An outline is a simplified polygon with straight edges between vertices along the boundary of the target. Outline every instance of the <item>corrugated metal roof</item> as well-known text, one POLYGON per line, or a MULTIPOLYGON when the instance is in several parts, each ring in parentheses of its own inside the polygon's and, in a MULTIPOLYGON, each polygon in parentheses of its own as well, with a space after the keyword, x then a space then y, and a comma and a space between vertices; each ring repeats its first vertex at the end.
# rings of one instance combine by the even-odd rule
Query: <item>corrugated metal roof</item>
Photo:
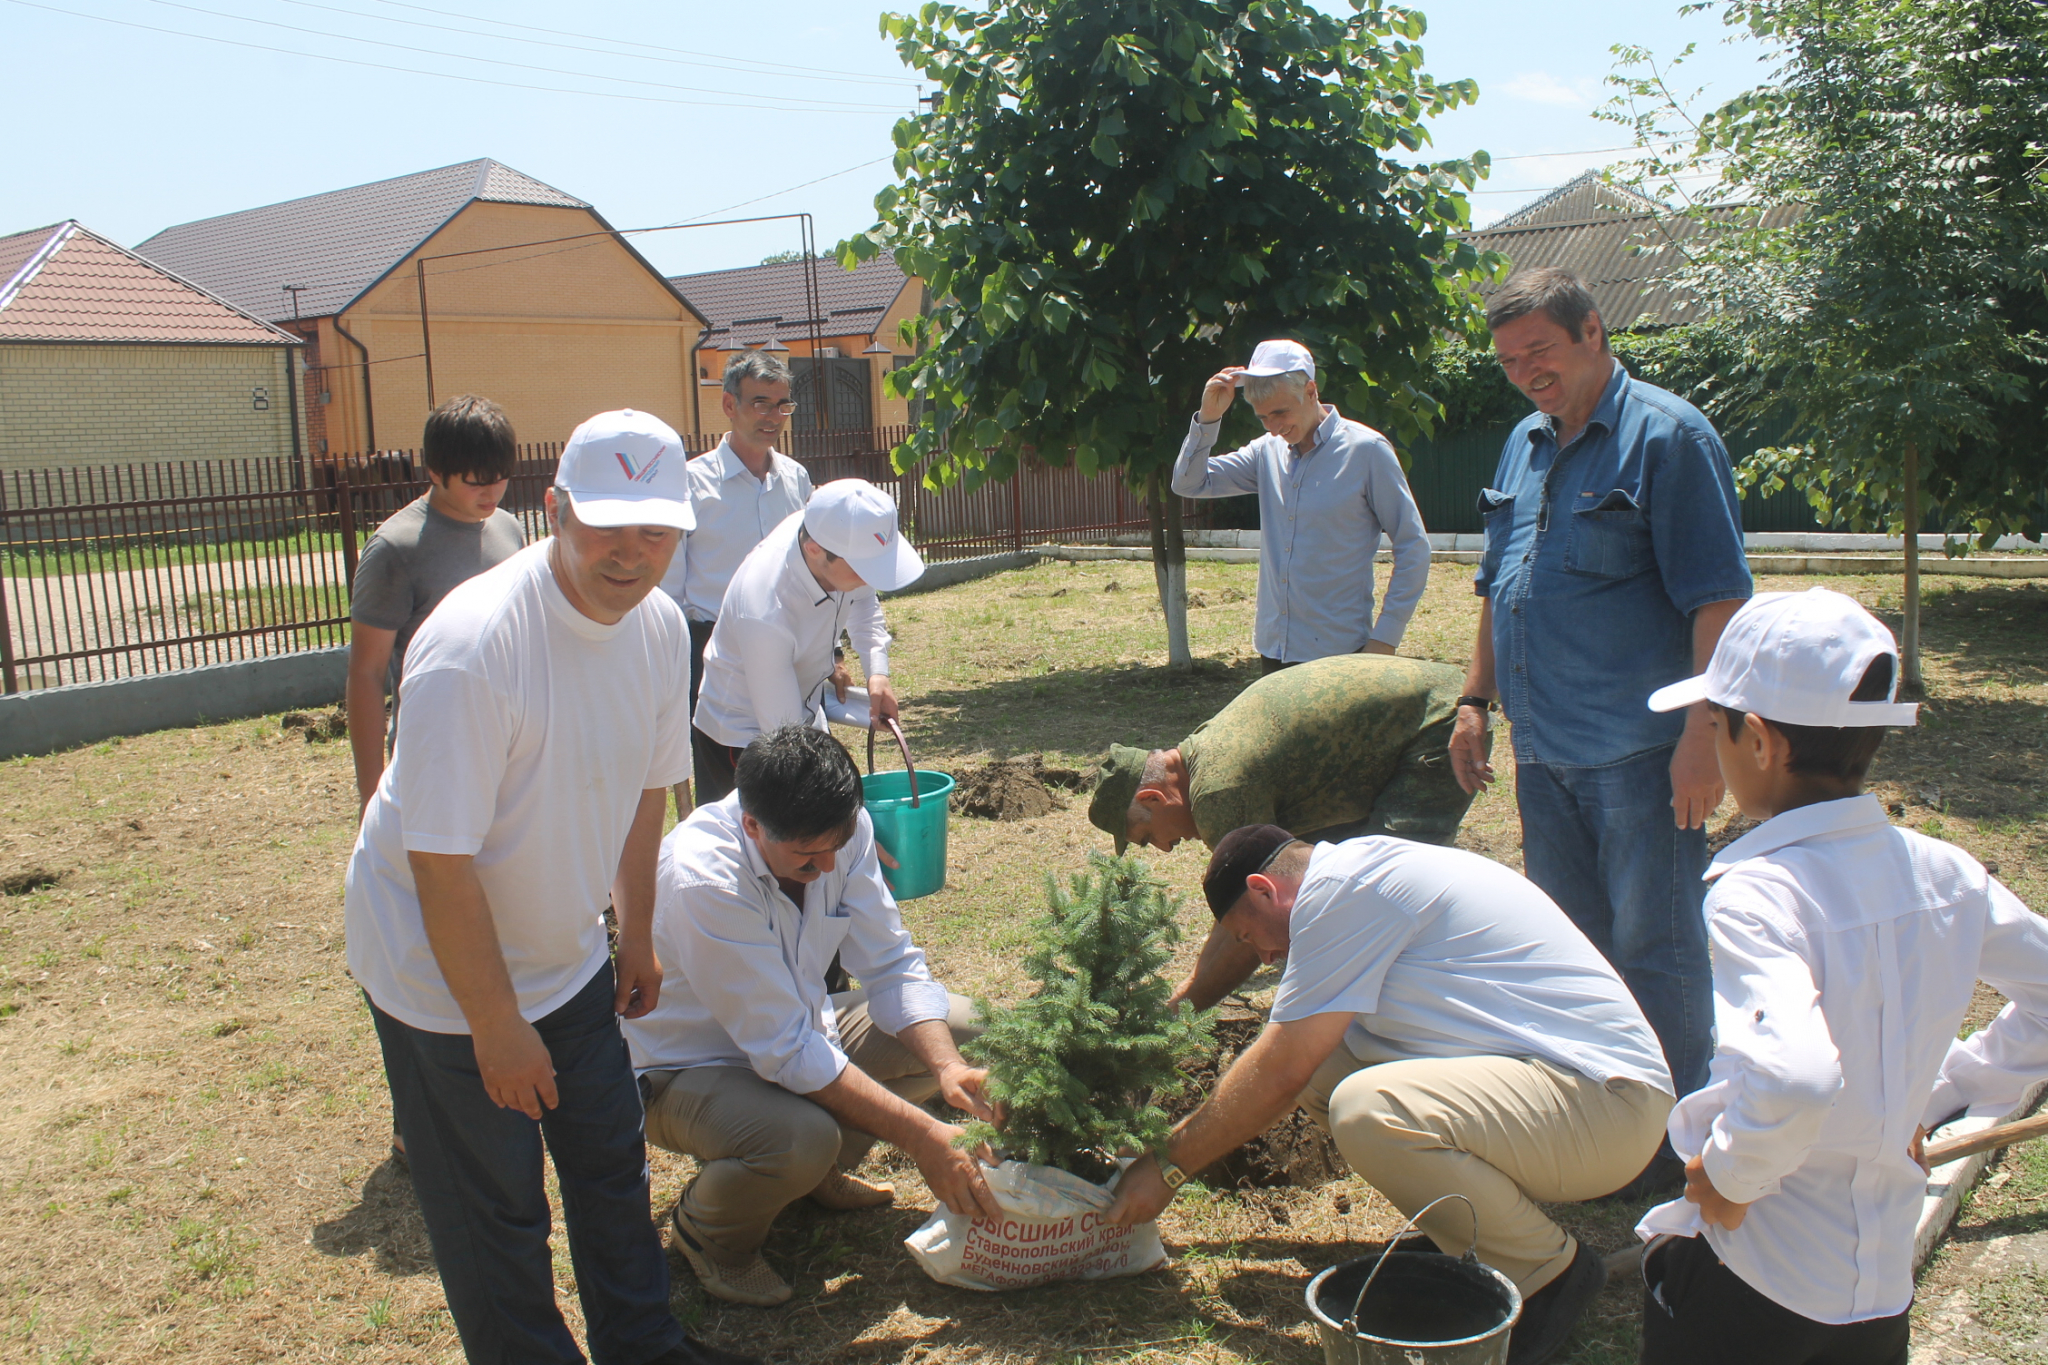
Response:
MULTIPOLYGON (((670 281, 705 317, 712 327, 707 335, 712 347, 724 347, 732 338, 751 346, 774 338, 787 342, 811 335, 805 285, 805 263, 800 260, 671 277, 670 281)), ((830 258, 817 262, 817 277, 821 311, 818 332, 826 337, 873 333, 907 281, 893 260, 884 255, 863 263, 850 273, 830 258)))
MULTIPOLYGON (((1696 220, 1671 214, 1657 201, 1598 179, 1591 171, 1496 224, 1463 236, 1475 247, 1507 255, 1516 270, 1559 265, 1575 272, 1586 284, 1606 325, 1615 330, 1677 326, 1706 315, 1698 300, 1668 280, 1684 262, 1684 246, 1703 230, 1696 220)), ((1768 228, 1796 222, 1804 210, 1795 206, 1766 209, 1762 222, 1768 228)), ((1479 291, 1485 297, 1502 286, 1489 283, 1479 291)))
POLYGON ((174 226, 144 241, 135 250, 256 315, 277 322, 295 314, 286 285, 306 286, 299 296, 300 317, 328 316, 343 309, 468 203, 476 200, 587 209, 589 204, 488 158, 174 226))
POLYGON ((0 341, 245 345, 299 345, 298 339, 254 317, 72 221, 0 239, 0 341))

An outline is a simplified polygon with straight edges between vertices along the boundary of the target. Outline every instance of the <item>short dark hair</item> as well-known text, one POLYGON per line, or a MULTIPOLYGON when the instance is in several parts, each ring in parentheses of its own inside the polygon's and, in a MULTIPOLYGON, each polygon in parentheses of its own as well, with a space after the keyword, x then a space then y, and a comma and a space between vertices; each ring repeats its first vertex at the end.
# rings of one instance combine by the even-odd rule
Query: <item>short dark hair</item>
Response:
MULTIPOLYGON (((1790 724, 1762 717, 1786 737, 1789 749, 1788 770, 1793 773, 1827 778, 1861 786, 1890 727, 1833 727, 1790 724)), ((1890 699, 1894 659, 1887 653, 1874 658, 1849 698, 1856 702, 1882 702, 1890 699)), ((1745 723, 1746 713, 1712 702, 1733 735, 1745 723)))
POLYGON ((808 726, 792 724, 758 736, 745 747, 738 764, 735 779, 741 810, 756 819, 768 839, 777 842, 811 839, 847 829, 859 815, 863 794, 859 771, 844 745, 827 733, 808 726))
POLYGON ((732 357, 725 365, 722 376, 722 389, 737 399, 741 394, 743 383, 749 379, 765 383, 793 384, 792 373, 787 363, 777 355, 759 350, 746 350, 732 357))
POLYGON ((435 407, 426 420, 422 444, 422 458, 429 471, 445 480, 466 476, 481 482, 495 482, 510 477, 517 457, 515 432, 504 410, 492 400, 468 394, 452 398, 435 407))
MULTIPOLYGON (((1515 272, 1504 286, 1487 300, 1486 322, 1490 332, 1530 314, 1541 312, 1565 330, 1574 342, 1582 341, 1585 320, 1598 312, 1593 297, 1583 282, 1572 270, 1548 265, 1515 272)), ((1603 349, 1607 341, 1603 330, 1603 349)))

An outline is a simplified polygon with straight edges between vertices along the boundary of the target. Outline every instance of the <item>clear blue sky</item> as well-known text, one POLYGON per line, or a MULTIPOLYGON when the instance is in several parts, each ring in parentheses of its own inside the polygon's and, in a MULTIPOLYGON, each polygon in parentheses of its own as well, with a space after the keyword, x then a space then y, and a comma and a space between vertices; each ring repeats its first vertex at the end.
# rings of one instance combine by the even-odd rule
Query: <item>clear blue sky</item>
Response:
MULTIPOLYGON (((873 0, 784 0, 771 6, 619 0, 576 6, 505 0, 0 0, 0 48, 9 54, 0 107, 12 132, 0 204, 0 234, 72 217, 129 246, 168 225, 488 155, 591 202, 618 228, 742 213, 812 211, 825 245, 872 223, 872 193, 887 180, 886 158, 893 121, 913 109, 920 86, 879 32, 873 0)), ((1482 224, 1610 156, 1626 138, 1589 114, 1605 97, 1611 45, 1627 41, 1667 54, 1697 41, 1691 80, 1723 99, 1761 78, 1754 45, 1729 46, 1714 15, 1678 16, 1673 1, 1574 0, 1546 8, 1495 0, 1446 0, 1420 6, 1430 18, 1426 67, 1440 78, 1476 78, 1480 103, 1435 124, 1435 147, 1445 155, 1484 148, 1501 161, 1474 206, 1482 224)), ((658 234, 637 240, 657 266, 676 273, 748 264, 797 242, 794 223, 658 234)))

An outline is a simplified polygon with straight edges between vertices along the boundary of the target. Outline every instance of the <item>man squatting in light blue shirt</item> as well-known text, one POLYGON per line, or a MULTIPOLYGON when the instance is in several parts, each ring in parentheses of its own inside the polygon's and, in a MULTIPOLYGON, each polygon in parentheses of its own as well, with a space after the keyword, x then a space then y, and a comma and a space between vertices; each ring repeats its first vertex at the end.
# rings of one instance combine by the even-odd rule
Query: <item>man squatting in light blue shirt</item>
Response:
POLYGON ((1254 641, 1265 673, 1332 655, 1395 652, 1426 584, 1431 556, 1425 528, 1394 450, 1381 434, 1342 415, 1318 396, 1313 357, 1297 342, 1271 339, 1257 346, 1248 367, 1226 367, 1210 379, 1173 471, 1171 489, 1184 498, 1212 498, 1257 492, 1260 512, 1260 569, 1254 641), (1209 454, 1239 385, 1268 433, 1226 456, 1209 454), (1383 531, 1393 541, 1393 568, 1378 619, 1374 622, 1373 564, 1383 531))

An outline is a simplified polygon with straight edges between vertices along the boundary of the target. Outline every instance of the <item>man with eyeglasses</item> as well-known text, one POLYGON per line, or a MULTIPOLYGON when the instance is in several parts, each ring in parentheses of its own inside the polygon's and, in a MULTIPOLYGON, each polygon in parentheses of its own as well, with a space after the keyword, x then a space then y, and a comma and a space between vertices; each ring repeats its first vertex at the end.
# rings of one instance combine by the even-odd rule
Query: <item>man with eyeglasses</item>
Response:
MULTIPOLYGON (((697 525, 683 540, 661 586, 683 609, 688 623, 691 655, 689 706, 694 714, 703 674, 703 656, 727 589, 741 562, 773 529, 808 502, 814 488, 807 469, 774 447, 797 405, 791 400, 792 375, 786 363, 774 355, 751 349, 734 356, 725 366, 720 404, 730 429, 716 448, 691 460, 687 467, 697 525)), ((674 790, 679 817, 692 809, 692 787, 686 782, 674 790)))
POLYGON ((1423 522, 1394 450, 1380 433, 1347 418, 1319 397, 1313 355, 1298 342, 1277 338, 1257 345, 1247 366, 1228 366, 1210 378, 1173 470, 1170 486, 1183 498, 1213 498, 1252 493, 1259 497, 1261 544, 1254 642, 1265 674, 1313 660, 1352 653, 1394 654, 1427 582, 1431 553, 1423 522), (1210 454, 1239 387, 1267 433, 1229 455, 1210 454), (1392 540, 1393 562, 1384 601, 1374 618, 1374 562, 1383 533, 1392 540))

